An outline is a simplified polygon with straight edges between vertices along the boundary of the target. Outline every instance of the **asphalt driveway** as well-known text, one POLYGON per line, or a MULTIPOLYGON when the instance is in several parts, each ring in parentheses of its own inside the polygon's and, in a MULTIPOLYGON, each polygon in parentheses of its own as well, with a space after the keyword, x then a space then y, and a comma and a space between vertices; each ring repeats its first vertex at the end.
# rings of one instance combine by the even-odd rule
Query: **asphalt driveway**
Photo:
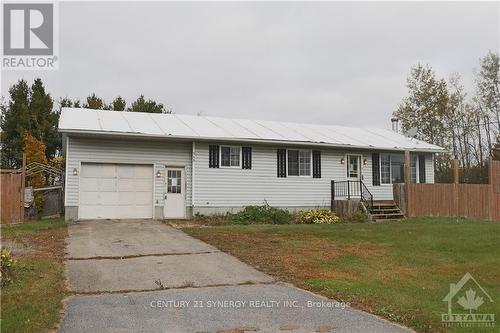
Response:
POLYGON ((86 221, 73 224, 69 227, 66 264, 69 289, 75 294, 66 300, 65 314, 59 332, 246 332, 256 330, 260 332, 390 332, 411 332, 406 329, 374 316, 288 285, 277 283, 270 277, 209 245, 191 237, 176 229, 155 221, 128 220, 124 221, 86 221))

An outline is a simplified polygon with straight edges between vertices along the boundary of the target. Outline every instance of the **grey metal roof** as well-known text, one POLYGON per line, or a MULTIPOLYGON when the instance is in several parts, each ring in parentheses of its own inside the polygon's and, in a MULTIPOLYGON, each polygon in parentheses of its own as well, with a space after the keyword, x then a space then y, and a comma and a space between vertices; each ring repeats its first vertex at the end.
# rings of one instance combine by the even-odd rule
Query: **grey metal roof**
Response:
POLYGON ((216 117, 170 114, 158 114, 118 111, 110 111, 74 108, 63 108, 59 122, 59 131, 65 133, 114 134, 154 137, 161 137, 209 140, 272 142, 325 145, 340 147, 365 148, 385 150, 412 150, 417 151, 440 152, 445 150, 435 145, 401 135, 390 130, 374 128, 358 128, 330 125, 321 125, 261 120, 237 119, 216 117))

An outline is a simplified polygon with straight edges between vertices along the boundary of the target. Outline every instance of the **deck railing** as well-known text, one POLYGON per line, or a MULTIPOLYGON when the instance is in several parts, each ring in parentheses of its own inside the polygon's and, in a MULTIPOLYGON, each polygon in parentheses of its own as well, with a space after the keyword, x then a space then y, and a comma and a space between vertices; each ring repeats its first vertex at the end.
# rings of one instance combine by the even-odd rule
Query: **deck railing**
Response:
POLYGON ((359 199, 369 207, 373 206, 373 196, 369 190, 364 183, 360 180, 355 180, 337 181, 331 180, 331 200, 344 200, 359 199))

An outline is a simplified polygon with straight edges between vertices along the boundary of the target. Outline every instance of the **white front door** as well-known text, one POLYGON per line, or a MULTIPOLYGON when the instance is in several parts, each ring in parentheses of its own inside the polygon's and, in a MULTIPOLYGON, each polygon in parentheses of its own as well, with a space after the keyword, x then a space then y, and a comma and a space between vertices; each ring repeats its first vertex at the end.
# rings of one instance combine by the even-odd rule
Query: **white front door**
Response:
POLYGON ((164 218, 185 218, 185 174, 183 168, 170 168, 166 167, 166 196, 164 210, 164 218))
POLYGON ((360 191, 361 169, 361 155, 347 155, 347 180, 351 182, 349 182, 349 194, 352 196, 360 196, 361 190, 360 191))

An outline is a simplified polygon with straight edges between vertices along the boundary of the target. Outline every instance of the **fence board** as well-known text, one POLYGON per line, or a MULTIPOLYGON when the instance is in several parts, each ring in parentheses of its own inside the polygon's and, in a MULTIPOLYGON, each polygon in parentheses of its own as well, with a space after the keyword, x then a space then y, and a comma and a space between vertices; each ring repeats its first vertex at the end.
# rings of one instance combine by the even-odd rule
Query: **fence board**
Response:
MULTIPOLYGON (((500 161, 490 161, 490 184, 409 184, 408 189, 408 196, 407 215, 411 217, 420 216, 456 216, 489 220, 500 220, 500 161)), ((401 189, 395 187, 395 192, 399 193, 401 189)))
POLYGON ((22 222, 24 217, 23 196, 24 195, 22 187, 22 174, 18 173, 0 173, 0 217, 1 223, 22 222))

